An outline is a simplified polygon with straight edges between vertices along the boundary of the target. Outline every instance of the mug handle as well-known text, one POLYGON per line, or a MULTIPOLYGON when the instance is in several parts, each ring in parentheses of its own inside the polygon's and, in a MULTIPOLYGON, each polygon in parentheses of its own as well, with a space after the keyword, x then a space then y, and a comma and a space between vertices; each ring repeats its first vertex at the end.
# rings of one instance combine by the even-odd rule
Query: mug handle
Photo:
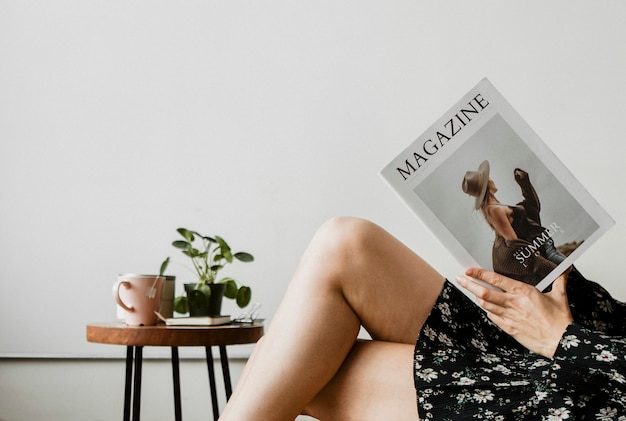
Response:
POLYGON ((130 282, 122 280, 119 280, 114 284, 113 289, 113 295, 118 305, 119 305, 125 310, 129 312, 134 312, 134 307, 129 307, 125 304, 122 301, 119 295, 119 290, 121 286, 123 286, 127 289, 131 288, 130 282))

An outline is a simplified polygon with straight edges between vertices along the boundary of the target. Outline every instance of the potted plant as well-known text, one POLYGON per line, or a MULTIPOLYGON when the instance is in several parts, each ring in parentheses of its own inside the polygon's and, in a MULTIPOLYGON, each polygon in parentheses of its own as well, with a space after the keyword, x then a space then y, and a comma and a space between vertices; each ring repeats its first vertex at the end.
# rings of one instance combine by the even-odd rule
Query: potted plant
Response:
POLYGON ((174 241, 172 245, 176 248, 181 250, 183 254, 190 258, 197 276, 197 283, 184 284, 186 296, 175 297, 174 306, 175 311, 183 314, 189 312, 191 317, 220 315, 222 298, 234 299, 240 308, 244 308, 249 304, 251 297, 251 289, 247 286, 239 286, 237 281, 231 277, 217 278, 219 272, 227 265, 232 263, 236 260, 243 262, 251 262, 255 259, 250 253, 244 252, 233 253, 227 242, 219 236, 209 237, 184 228, 178 228, 177 231, 183 239, 174 241))

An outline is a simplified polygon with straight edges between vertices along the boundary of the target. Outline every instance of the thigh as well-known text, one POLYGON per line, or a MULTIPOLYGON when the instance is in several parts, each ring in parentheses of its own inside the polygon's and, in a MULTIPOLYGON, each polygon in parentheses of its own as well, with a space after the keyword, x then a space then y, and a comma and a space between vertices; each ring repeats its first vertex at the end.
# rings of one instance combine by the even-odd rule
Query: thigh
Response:
POLYGON ((339 370, 333 378, 307 407, 306 413, 320 420, 345 421, 356 420, 360 421, 377 420, 412 421, 418 420, 416 396, 413 377, 413 345, 387 342, 358 340, 339 370))
POLYGON ((380 227, 370 222, 352 218, 346 225, 355 241, 349 245, 352 252, 345 269, 351 276, 352 282, 345 282, 343 286, 343 294, 373 339, 384 341, 414 344, 421 328, 436 301, 444 283, 444 278, 424 260, 396 238, 380 227))

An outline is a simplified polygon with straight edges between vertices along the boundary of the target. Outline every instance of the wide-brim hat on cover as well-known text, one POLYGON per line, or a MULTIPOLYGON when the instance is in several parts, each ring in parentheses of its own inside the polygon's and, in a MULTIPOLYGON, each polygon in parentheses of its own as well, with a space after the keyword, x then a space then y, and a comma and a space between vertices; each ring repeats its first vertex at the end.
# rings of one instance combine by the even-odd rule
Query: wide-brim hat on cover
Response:
POLYGON ((490 170, 489 162, 486 160, 479 165, 478 171, 467 171, 463 180, 462 188, 465 193, 471 196, 475 197, 475 209, 479 209, 481 204, 483 201, 487 190, 490 170))

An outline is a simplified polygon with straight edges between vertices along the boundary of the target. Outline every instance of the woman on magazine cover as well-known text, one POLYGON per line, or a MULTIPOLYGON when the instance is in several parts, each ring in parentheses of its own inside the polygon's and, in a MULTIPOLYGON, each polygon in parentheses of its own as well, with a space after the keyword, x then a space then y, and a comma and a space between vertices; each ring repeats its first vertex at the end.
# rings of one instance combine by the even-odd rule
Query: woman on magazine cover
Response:
POLYGON ((541 205, 537 194, 528 177, 528 173, 518 168, 514 169, 514 177, 521 190, 523 200, 514 206, 503 204, 496 198, 495 194, 498 190, 493 180, 489 178, 489 161, 483 161, 477 171, 467 171, 462 184, 462 188, 465 193, 475 198, 475 209, 480 210, 489 226, 494 230, 496 236, 492 248, 492 262, 494 271, 503 275, 534 285, 538 284, 546 276, 567 257, 555 248, 551 235, 551 231, 542 226, 540 216, 541 205))
POLYGON ((452 420, 571 419, 626 420, 626 306, 574 269, 556 279, 550 293, 540 293, 535 287, 477 267, 467 269, 466 275, 496 286, 501 290, 487 288, 461 276, 456 283, 478 297, 480 308, 418 256, 376 224, 360 219, 343 217, 330 220, 319 229, 305 251, 284 298, 265 335, 257 345, 222 416, 221 421, 292 420, 303 412, 321 420, 452 420), (373 339, 357 340, 362 325, 373 339))

